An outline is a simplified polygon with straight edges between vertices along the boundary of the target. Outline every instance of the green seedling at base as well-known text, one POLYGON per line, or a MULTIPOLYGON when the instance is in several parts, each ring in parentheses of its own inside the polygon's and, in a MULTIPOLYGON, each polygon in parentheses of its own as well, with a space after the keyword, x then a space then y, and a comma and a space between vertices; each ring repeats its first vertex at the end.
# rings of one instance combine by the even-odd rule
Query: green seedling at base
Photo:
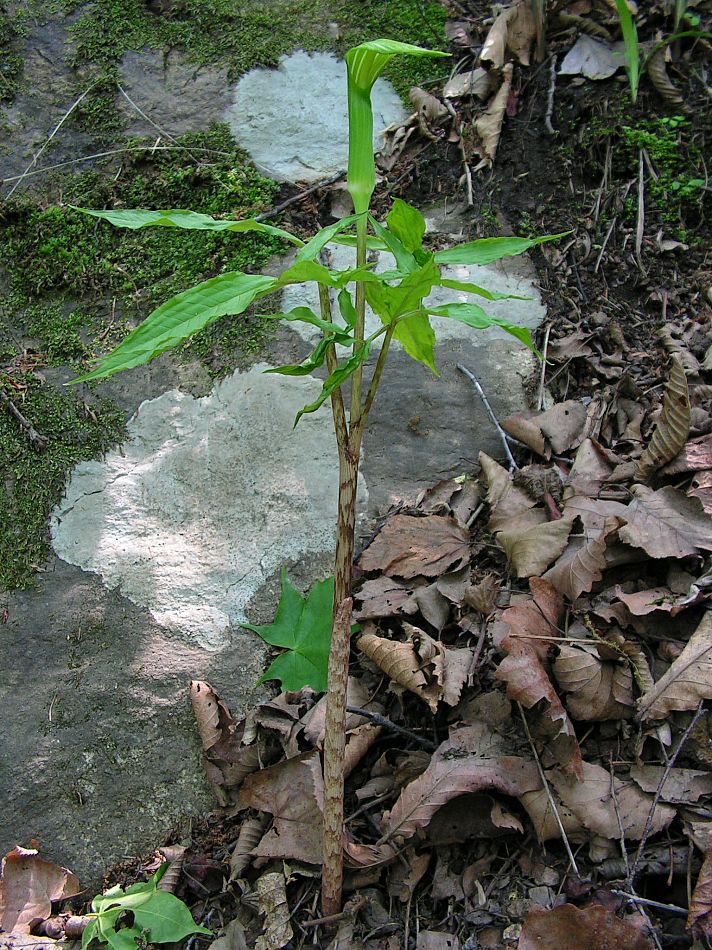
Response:
POLYGON ((172 893, 158 889, 158 885, 169 865, 166 861, 148 882, 131 885, 124 891, 118 885, 101 895, 94 898, 90 915, 93 919, 84 930, 82 937, 82 950, 86 949, 94 939, 109 946, 113 950, 134 950, 143 941, 153 944, 176 942, 191 934, 202 934, 212 936, 212 931, 197 925, 186 905, 172 893), (125 926, 120 925, 130 915, 134 919, 125 926))
MULTIPOLYGON (((261 231, 283 238, 298 247, 293 263, 278 277, 228 272, 205 281, 162 304, 82 381, 100 379, 143 364, 225 315, 239 316, 257 301, 263 319, 304 322, 321 330, 321 339, 305 361, 268 370, 292 376, 307 375, 323 365, 327 374, 318 397, 300 410, 294 424, 329 401, 334 421, 339 459, 339 492, 332 603, 327 626, 332 628, 328 659, 327 698, 324 752, 324 856, 322 907, 324 915, 336 914, 341 908, 343 837, 343 784, 344 730, 352 609, 352 580, 357 482, 362 439, 392 341, 396 340, 410 357, 435 372, 435 335, 430 318, 436 316, 458 321, 476 329, 499 326, 534 350, 529 331, 488 314, 478 302, 502 298, 473 283, 450 280, 446 267, 457 264, 486 264, 524 251, 561 235, 528 238, 488 238, 433 253, 424 246, 425 222, 421 212, 396 198, 384 222, 369 214, 375 182, 371 88, 387 64, 396 55, 423 57, 447 55, 398 42, 383 39, 361 44, 347 53, 349 137, 348 186, 355 212, 321 230, 307 242, 279 228, 253 220, 221 220, 183 210, 89 211, 117 226, 136 229, 150 226, 235 232, 261 231), (319 314, 303 306, 285 313, 265 308, 264 299, 288 285, 309 282, 317 283, 320 305, 319 314), (329 269, 320 262, 320 253, 330 242, 355 247, 355 266, 342 270, 329 269), (436 306, 427 303, 432 290, 442 285, 475 299, 436 306), (367 261, 368 248, 391 256, 393 268, 379 275, 367 261), (380 321, 378 328, 366 334, 365 309, 367 302, 380 321), (370 385, 363 387, 363 365, 373 355, 376 359, 370 385), (349 409, 342 389, 350 386, 349 409)), ((304 639, 286 636, 280 622, 277 636, 283 646, 304 646, 304 639)), ((326 648, 312 653, 309 662, 325 662, 326 648)))

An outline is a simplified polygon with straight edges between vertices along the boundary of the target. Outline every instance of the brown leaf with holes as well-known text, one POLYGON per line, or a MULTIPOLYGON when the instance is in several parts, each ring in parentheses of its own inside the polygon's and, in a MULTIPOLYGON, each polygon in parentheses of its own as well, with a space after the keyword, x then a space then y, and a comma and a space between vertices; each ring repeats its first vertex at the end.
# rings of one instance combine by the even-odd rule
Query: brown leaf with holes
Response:
POLYGON ((617 947, 623 950, 653 950, 654 945, 639 929, 629 922, 618 918, 614 913, 603 906, 594 904, 583 908, 578 908, 571 904, 565 904, 549 910, 536 906, 532 907, 523 925, 518 944, 518 950, 579 950, 584 947, 588 950, 610 950, 617 947))
POLYGON ((569 400, 565 402, 556 404, 550 409, 538 415, 535 422, 549 441, 556 454, 560 454, 576 446, 580 443, 587 416, 586 408, 579 401, 569 400))
POLYGON ((407 578, 418 576, 436 577, 450 570, 455 570, 465 564, 469 556, 469 531, 454 519, 435 515, 416 517, 400 514, 390 519, 373 542, 362 554, 359 563, 363 571, 380 571, 386 575, 407 578))
POLYGON ((378 619, 383 617, 409 615, 416 613, 418 609, 413 589, 398 581, 385 575, 380 575, 364 582, 359 591, 355 593, 355 599, 361 604, 354 612, 354 618, 358 620, 378 619))
POLYGON ((705 435, 686 443, 678 455, 665 466, 660 474, 671 475, 712 469, 712 435, 705 435))
POLYGON ((682 711, 695 709, 701 699, 712 699, 712 611, 706 610, 699 625, 680 656, 671 665, 664 675, 639 699, 637 716, 638 720, 662 719, 671 711, 682 711))
POLYGON ((549 650, 560 636, 560 624, 563 614, 563 598, 549 582, 538 578, 531 578, 529 583, 533 599, 509 608, 502 613, 501 620, 492 627, 493 640, 496 647, 507 654, 498 667, 495 677, 507 683, 507 696, 519 702, 530 710, 543 701, 545 705, 540 718, 540 727, 550 740, 550 747, 559 762, 578 775, 581 767, 581 756, 573 726, 549 677, 549 650))
POLYGON ((559 557, 566 547, 572 526, 571 521, 560 519, 542 524, 529 526, 525 525, 499 531, 496 536, 498 542, 505 551, 508 559, 519 578, 523 578, 541 575, 551 563, 559 557))
POLYGON ((654 558, 674 557, 679 558, 697 554, 699 549, 712 551, 712 520, 705 512, 699 499, 689 497, 677 489, 667 486, 655 491, 643 485, 636 485, 631 488, 634 499, 628 507, 627 514, 628 523, 619 529, 619 537, 624 543, 644 549, 647 554, 654 558))
POLYGON ((384 814, 382 825, 386 836, 407 839, 419 828, 427 827, 438 810, 449 801, 463 794, 485 790, 495 790, 514 797, 539 788, 541 783, 535 762, 519 757, 499 754, 496 748, 488 744, 487 732, 477 727, 466 727, 455 731, 449 739, 438 747, 424 773, 404 788, 391 811, 384 814))
POLYGON ((26 849, 16 846, 3 858, 0 873, 0 929, 19 934, 29 934, 34 925, 49 918, 52 910, 51 903, 78 894, 81 889, 77 877, 70 871, 40 857, 36 849, 26 849))
POLYGON ((600 657, 597 646, 593 643, 572 645, 560 644, 559 655, 553 663, 553 669, 558 685, 566 694, 566 707, 573 718, 580 721, 599 721, 631 718, 635 711, 632 674, 627 662, 605 660, 600 657))
POLYGON ((649 442, 638 461, 636 480, 645 481, 655 472, 678 455, 689 437, 691 408, 686 374, 679 359, 673 356, 671 369, 663 400, 662 409, 649 442))

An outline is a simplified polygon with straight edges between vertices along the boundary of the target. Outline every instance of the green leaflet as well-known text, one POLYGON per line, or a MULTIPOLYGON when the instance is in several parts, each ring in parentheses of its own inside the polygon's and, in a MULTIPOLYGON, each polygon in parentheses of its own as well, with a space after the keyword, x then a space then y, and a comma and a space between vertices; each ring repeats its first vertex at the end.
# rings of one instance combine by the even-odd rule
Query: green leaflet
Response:
POLYGON ((411 252, 407 250, 395 234, 383 226, 369 214, 369 220, 377 237, 382 240, 388 250, 392 253, 395 258, 397 267, 399 271, 407 274, 411 273, 417 269, 418 264, 411 252))
POLYGON ((521 341, 541 359, 541 355, 534 344, 529 329, 510 324, 506 321, 488 314, 479 305, 467 303, 452 303, 427 310, 430 315, 453 319, 477 329, 483 329, 493 326, 498 326, 521 341))
POLYGON ((337 222, 322 229, 303 246, 297 253, 295 259, 295 263, 302 261, 314 260, 319 253, 333 238, 344 230, 357 222, 361 215, 355 214, 346 217, 337 222))
POLYGON ((168 866, 166 862, 148 882, 135 884, 123 891, 118 885, 93 899, 92 910, 95 917, 82 934, 82 950, 95 938, 108 945, 114 950, 134 950, 144 935, 148 943, 163 943, 176 942, 193 933, 212 935, 211 931, 197 925, 185 904, 174 895, 156 888, 168 866), (134 915, 133 927, 115 929, 119 918, 127 909, 134 915))
POLYGON ((145 364, 154 357, 187 338, 224 315, 242 313, 257 297, 274 289, 277 283, 276 278, 260 275, 251 275, 238 272, 229 272, 203 282, 175 296, 155 310, 114 349, 94 370, 72 381, 72 384, 110 377, 120 371, 145 364))
POLYGON ((418 312, 401 320, 397 324, 393 335, 401 344, 408 355, 429 368, 436 376, 440 375, 435 366, 434 358, 435 352, 435 334, 428 318, 427 311, 421 308, 418 312))
POLYGON ((636 26, 626 0, 615 0, 624 42, 626 70, 628 77, 632 104, 636 103, 640 79, 640 57, 639 40, 636 26))
POLYGON ((477 295, 489 300, 494 301, 507 299, 524 300, 529 300, 533 298, 515 295, 489 291, 477 284, 443 278, 440 282, 440 285, 452 289, 477 295))
POLYGON ((354 340, 346 330, 331 322, 326 321, 319 317, 308 307, 297 307, 288 312, 282 312, 271 314, 259 314, 260 319, 279 320, 284 320, 288 322, 303 322, 317 327, 325 334, 345 346, 353 344, 354 340))
POLYGON ((382 280, 381 276, 372 272, 371 265, 364 268, 353 268, 340 271, 331 271, 318 262, 310 260, 297 260, 290 267, 279 276, 277 287, 281 287, 289 284, 313 281, 323 284, 334 289, 339 289, 354 281, 369 281, 373 282, 382 280))
POLYGON ((422 213, 399 198, 395 198, 391 209, 386 219, 388 229, 400 242, 407 251, 412 253, 421 248, 426 228, 426 223, 422 213))
POLYGON ((315 369, 323 365, 328 348, 332 343, 332 339, 321 339, 311 354, 301 364, 287 364, 277 367, 265 370, 264 373, 269 374, 277 374, 291 376, 303 376, 308 375, 315 369))
POLYGON ((257 684, 274 679, 280 680, 283 690, 298 690, 305 686, 310 686, 318 692, 325 692, 327 685, 328 663, 332 627, 334 578, 315 583, 305 598, 290 584, 284 567, 281 573, 282 592, 274 621, 268 625, 241 624, 271 645, 283 648, 286 652, 277 657, 260 679, 257 684))
POLYGON ((345 288, 340 291, 338 298, 338 302, 341 315, 344 322, 348 327, 352 328, 356 327, 357 315, 350 292, 345 288))
POLYGON ((438 264, 488 264, 506 257, 519 255, 535 246, 549 241, 556 240, 572 232, 568 231, 558 234, 541 236, 533 239, 516 237, 487 238, 459 245, 452 248, 436 252, 435 259, 438 264))
POLYGON ((321 392, 315 401, 307 405, 300 410, 295 418, 294 427, 296 427, 303 415, 314 412, 319 409, 326 399, 351 376, 354 372, 369 356, 371 343, 367 339, 359 348, 354 355, 340 365, 324 382, 321 392))
POLYGON ((217 220, 208 215, 187 210, 130 210, 100 211, 81 208, 69 205, 72 209, 107 221, 118 227, 137 229, 154 226, 173 227, 195 230, 233 231, 238 232, 255 231, 265 233, 282 238, 298 246, 303 246, 304 242, 299 238, 280 228, 251 219, 239 220, 217 220))
POLYGON ((366 284, 366 295, 368 302, 384 324, 388 324, 400 316, 418 309, 422 299, 428 295, 434 286, 440 282, 440 273, 431 254, 426 263, 404 277, 398 285, 391 287, 382 283, 366 284))

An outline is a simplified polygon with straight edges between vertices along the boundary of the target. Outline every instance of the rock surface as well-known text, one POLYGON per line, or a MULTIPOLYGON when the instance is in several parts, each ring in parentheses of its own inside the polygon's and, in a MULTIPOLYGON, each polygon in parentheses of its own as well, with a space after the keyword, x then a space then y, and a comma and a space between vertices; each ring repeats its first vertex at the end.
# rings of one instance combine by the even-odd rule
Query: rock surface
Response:
MULTIPOLYGON (((233 104, 226 110, 225 116, 239 144, 244 147, 260 171, 278 180, 311 182, 346 169, 348 154, 348 124, 346 102, 346 65, 331 54, 298 51, 281 59, 278 70, 254 69, 244 75, 235 88, 233 104)), ((378 143, 378 132, 393 122, 401 120, 405 115, 403 104, 390 83, 379 78, 373 87, 374 145, 378 143)))

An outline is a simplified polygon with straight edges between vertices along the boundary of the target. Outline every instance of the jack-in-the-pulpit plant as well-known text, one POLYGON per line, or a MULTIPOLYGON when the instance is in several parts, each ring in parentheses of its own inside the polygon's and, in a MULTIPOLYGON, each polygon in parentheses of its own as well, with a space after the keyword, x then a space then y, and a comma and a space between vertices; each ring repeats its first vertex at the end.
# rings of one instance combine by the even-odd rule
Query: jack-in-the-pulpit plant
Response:
POLYGON ((333 416, 339 455, 339 485, 331 647, 329 658, 324 769, 325 792, 322 907, 326 916, 340 911, 342 880, 344 726, 352 609, 352 572, 358 467, 363 435, 392 339, 397 340, 410 357, 434 371, 435 335, 429 319, 432 315, 456 320, 478 329, 498 325, 533 349, 529 332, 490 315, 476 302, 430 306, 426 301, 434 287, 442 286, 489 300, 502 298, 477 285, 448 278, 443 268, 452 264, 485 264, 522 252, 554 237, 483 239, 433 253, 422 247, 426 224, 420 212, 397 198, 383 223, 368 213, 375 182, 371 88, 393 55, 424 57, 447 55, 382 38, 356 46, 347 53, 349 135, 348 186, 355 212, 321 230, 307 243, 279 228, 254 220, 222 220, 185 210, 87 211, 118 226, 136 229, 151 226, 242 232, 252 230, 278 235, 298 247, 293 263, 278 277, 233 272, 221 274, 185 291, 160 306, 91 372, 76 382, 99 379, 143 364, 225 315, 240 315, 251 305, 291 284, 313 281, 319 286, 320 314, 302 306, 285 313, 264 311, 263 318, 306 322, 321 330, 321 339, 304 363, 267 370, 301 377, 326 364, 327 375, 317 400, 303 407, 297 417, 317 411, 328 398, 333 416), (319 261, 320 252, 331 242, 356 246, 355 267, 332 271, 319 261), (393 258, 392 269, 378 274, 367 260, 368 248, 386 253, 393 258), (363 365, 381 343, 369 387, 363 387, 363 365), (365 334, 365 308, 367 302, 382 324, 375 332, 365 334), (348 412, 342 390, 347 381, 351 388, 348 412), (340 356, 336 346, 347 347, 347 356, 340 356))

